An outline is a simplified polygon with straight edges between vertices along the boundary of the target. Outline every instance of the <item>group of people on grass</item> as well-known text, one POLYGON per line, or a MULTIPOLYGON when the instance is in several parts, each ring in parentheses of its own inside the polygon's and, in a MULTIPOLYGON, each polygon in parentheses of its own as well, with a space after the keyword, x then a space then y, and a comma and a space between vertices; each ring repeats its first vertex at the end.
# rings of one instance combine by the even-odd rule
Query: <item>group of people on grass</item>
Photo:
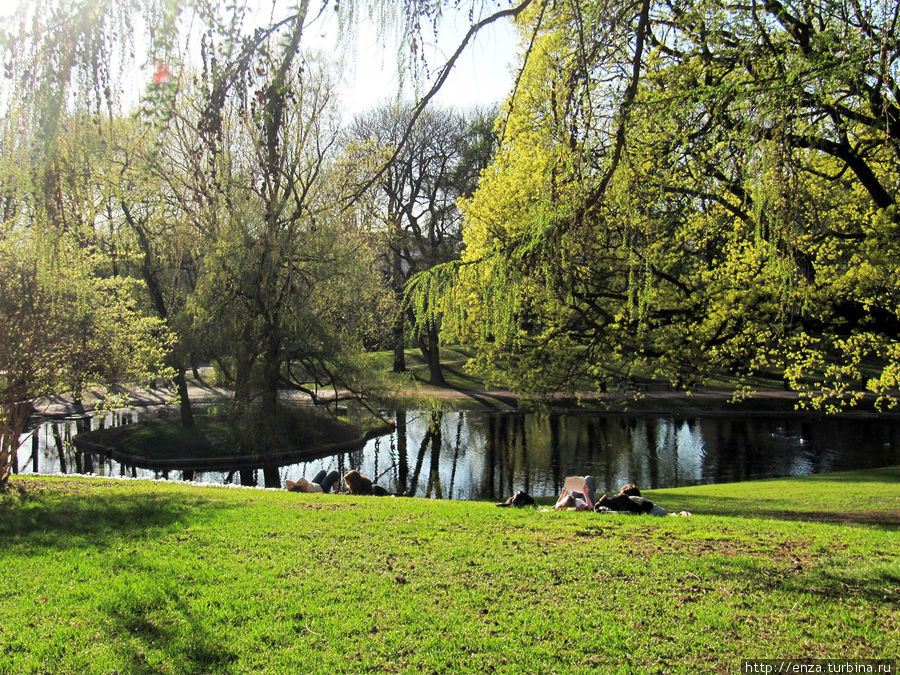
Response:
MULTIPOLYGON (((557 510, 594 511, 598 513, 618 513, 647 514, 659 516, 667 515, 666 510, 642 496, 637 486, 633 484, 625 484, 616 495, 603 495, 597 500, 593 476, 569 476, 565 482, 560 496, 553 508, 557 510)), ((290 491, 313 493, 329 493, 332 489, 350 494, 383 496, 389 494, 386 490, 355 470, 348 471, 342 478, 338 472, 333 470, 329 472, 323 469, 310 481, 303 476, 297 481, 285 480, 285 487, 290 491)), ((496 504, 500 507, 513 507, 536 506, 535 502, 525 491, 520 491, 504 502, 496 504)))
POLYGON ((386 489, 376 484, 370 479, 356 470, 349 471, 342 478, 336 470, 328 472, 323 469, 318 472, 311 482, 303 476, 298 481, 286 480, 284 485, 288 491, 312 493, 329 493, 332 489, 336 492, 344 492, 349 494, 385 496, 389 494, 386 489))
MULTIPOLYGON (((616 495, 603 495, 597 500, 593 476, 587 476, 573 476, 566 479, 560 496, 553 508, 557 510, 594 511, 600 513, 618 513, 647 514, 661 516, 667 515, 666 510, 642 496, 637 486, 633 484, 624 485, 616 495)), ((534 506, 535 502, 527 493, 520 491, 507 500, 496 505, 502 507, 511 507, 534 506)))

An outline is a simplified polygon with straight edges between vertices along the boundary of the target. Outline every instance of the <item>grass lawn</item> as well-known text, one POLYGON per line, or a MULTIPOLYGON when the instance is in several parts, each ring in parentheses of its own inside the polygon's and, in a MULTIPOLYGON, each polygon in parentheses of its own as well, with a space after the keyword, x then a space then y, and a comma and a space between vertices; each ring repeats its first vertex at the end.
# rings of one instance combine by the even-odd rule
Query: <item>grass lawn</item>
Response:
POLYGON ((647 494, 671 511, 691 510, 693 518, 651 518, 497 508, 487 503, 337 496, 159 483, 66 478, 15 478, 8 494, 0 496, 0 559, 5 591, 0 598, 0 673, 393 672, 665 672, 738 672, 742 658, 897 658, 900 641, 900 466, 887 469, 750 483, 673 489, 647 494))

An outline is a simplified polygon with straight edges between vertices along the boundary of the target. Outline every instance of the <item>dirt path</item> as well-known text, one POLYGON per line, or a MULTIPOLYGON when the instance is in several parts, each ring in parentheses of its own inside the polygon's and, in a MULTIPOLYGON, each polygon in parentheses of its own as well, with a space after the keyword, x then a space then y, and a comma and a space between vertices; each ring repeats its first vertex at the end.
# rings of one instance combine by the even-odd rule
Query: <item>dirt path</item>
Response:
MULTIPOLYGON (((677 391, 657 391, 585 392, 574 395, 559 393, 541 397, 523 396, 507 390, 482 390, 432 386, 423 382, 391 392, 385 398, 397 400, 397 406, 410 407, 410 401, 444 400, 486 409, 507 410, 542 401, 563 407, 582 407, 599 411, 652 414, 691 413, 739 415, 790 414, 799 398, 798 392, 770 391, 753 393, 740 403, 732 404, 734 392, 722 389, 704 389, 691 392, 677 391)), ((107 395, 102 391, 91 391, 85 398, 82 406, 76 406, 70 398, 63 397, 40 400, 36 406, 36 413, 58 418, 84 415, 101 407, 107 395)), ((200 368, 200 378, 188 377, 188 390, 192 404, 203 405, 232 400, 233 391, 209 384, 213 372, 208 368, 200 368)), ((126 388, 122 392, 127 398, 131 407, 157 408, 175 405, 173 392, 162 388, 126 388)), ((310 397, 303 393, 283 391, 281 395, 283 401, 310 402, 310 397)), ((900 416, 900 412, 882 413, 851 411, 843 415, 873 417, 900 416)), ((806 410, 805 415, 825 415, 806 410)))

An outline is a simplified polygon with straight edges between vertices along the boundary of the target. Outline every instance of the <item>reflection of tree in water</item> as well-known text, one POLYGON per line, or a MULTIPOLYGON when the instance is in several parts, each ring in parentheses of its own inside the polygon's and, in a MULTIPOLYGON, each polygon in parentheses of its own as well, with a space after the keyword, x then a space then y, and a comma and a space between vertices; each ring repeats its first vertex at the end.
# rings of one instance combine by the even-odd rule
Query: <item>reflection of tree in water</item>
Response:
POLYGON ((648 434, 648 440, 653 439, 653 441, 648 443, 648 455, 647 453, 648 466, 649 488, 657 488, 659 484, 659 466, 660 462, 659 453, 661 447, 671 446, 671 427, 668 425, 659 425, 655 434, 648 434))
POLYGON ((409 473, 407 451, 407 412, 405 410, 396 412, 396 432, 395 436, 397 440, 398 473, 395 482, 395 492, 398 494, 405 494, 409 473))
POLYGON ((597 476, 595 475, 596 486, 600 489, 601 483, 604 489, 614 482, 615 474, 615 470, 613 458, 613 444, 611 436, 612 428, 611 424, 607 423, 599 424, 600 429, 600 433, 596 435, 600 450, 598 459, 602 464, 604 470, 602 476, 602 482, 597 480, 597 476))
MULTIPOLYGON (((538 497, 558 494, 566 475, 593 474, 598 490, 615 491, 626 481, 650 488, 888 465, 899 461, 900 425, 890 420, 814 420, 794 418, 679 418, 560 412, 484 411, 450 412, 396 411, 396 433, 370 441, 365 448, 278 468, 283 478, 313 477, 320 469, 337 469, 341 475, 354 468, 396 494, 443 498, 504 499, 520 489, 538 497)), ((70 438, 87 423, 70 419, 46 421, 31 436, 21 438, 19 471, 43 470, 48 473, 93 470, 102 474, 160 477, 166 473, 122 465, 102 456, 89 457, 73 448, 70 438)), ((207 480, 218 483, 239 480, 239 471, 206 472, 207 480)), ((132 422, 130 416, 117 413, 91 423, 113 426, 132 422)), ((255 486, 265 477, 263 468, 246 472, 245 480, 255 486)), ((172 478, 190 478, 190 474, 179 471, 172 478)), ((196 473, 194 480, 203 480, 204 473, 196 473)))
MULTIPOLYGON (((417 456, 416 463, 410 482, 408 491, 401 493, 411 496, 415 495, 423 465, 426 451, 430 445, 432 449, 432 472, 436 473, 439 460, 441 441, 441 426, 444 412, 432 410, 429 425, 422 439, 417 456)), ((428 497, 433 487, 431 474, 427 484, 426 492, 428 497)))
POLYGON ((521 412, 515 415, 514 420, 520 441, 522 466, 521 471, 524 477, 522 489, 529 493, 532 489, 531 484, 531 468, 529 458, 525 420, 525 414, 521 412))
MULTIPOLYGON (((481 481, 476 483, 474 475, 471 481, 479 487, 476 491, 478 497, 493 499, 507 496, 520 489, 527 491, 532 490, 531 460, 529 453, 529 437, 526 422, 530 415, 520 411, 505 413, 488 413, 484 415, 485 432, 484 449, 484 473, 481 481)), ((458 462, 458 457, 471 449, 461 447, 454 457, 454 464, 458 462)))
POLYGON ((553 480, 553 494, 560 494, 563 483, 560 441, 560 418, 558 413, 551 413, 548 419, 550 434, 550 463, 553 480))
POLYGON ((67 467, 63 441, 62 437, 61 437, 58 424, 54 422, 50 425, 52 430, 55 444, 58 452, 61 471, 63 474, 67 473, 67 467))
POLYGON ((492 414, 486 414, 486 421, 487 431, 485 441, 485 457, 486 475, 480 491, 483 494, 494 494, 494 483, 497 464, 497 442, 496 435, 497 417, 492 414))
POLYGON ((631 442, 626 446, 628 454, 627 459, 627 473, 625 482, 640 485, 642 477, 641 475, 643 450, 648 446, 650 437, 647 421, 645 418, 633 419, 631 430, 631 442))
POLYGON ((431 460, 426 493, 426 497, 442 498, 441 484, 440 480, 439 467, 440 452, 442 444, 442 433, 441 426, 443 413, 435 412, 432 416, 431 422, 428 433, 431 437, 431 460))
POLYGON ((465 418, 463 413, 460 413, 457 418, 457 423, 452 461, 451 464, 451 473, 448 491, 448 495, 451 499, 453 497, 458 464, 460 458, 461 450, 462 432, 463 422, 465 418))

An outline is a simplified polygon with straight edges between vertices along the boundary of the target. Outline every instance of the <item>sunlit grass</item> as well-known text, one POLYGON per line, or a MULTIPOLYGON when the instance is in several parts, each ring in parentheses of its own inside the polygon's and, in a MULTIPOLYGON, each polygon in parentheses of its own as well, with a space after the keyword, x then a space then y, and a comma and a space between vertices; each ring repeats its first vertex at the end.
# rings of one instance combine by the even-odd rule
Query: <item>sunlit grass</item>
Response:
POLYGON ((0 600, 0 672, 477 672, 574 672, 589 668, 615 672, 736 672, 741 658, 794 657, 886 658, 895 656, 900 633, 900 562, 896 545, 900 516, 900 468, 839 475, 657 491, 649 495, 671 510, 694 510, 692 518, 620 517, 581 513, 499 509, 487 503, 353 497, 139 482, 40 478, 16 480, 10 494, 0 497, 0 555, 6 592, 0 600))

